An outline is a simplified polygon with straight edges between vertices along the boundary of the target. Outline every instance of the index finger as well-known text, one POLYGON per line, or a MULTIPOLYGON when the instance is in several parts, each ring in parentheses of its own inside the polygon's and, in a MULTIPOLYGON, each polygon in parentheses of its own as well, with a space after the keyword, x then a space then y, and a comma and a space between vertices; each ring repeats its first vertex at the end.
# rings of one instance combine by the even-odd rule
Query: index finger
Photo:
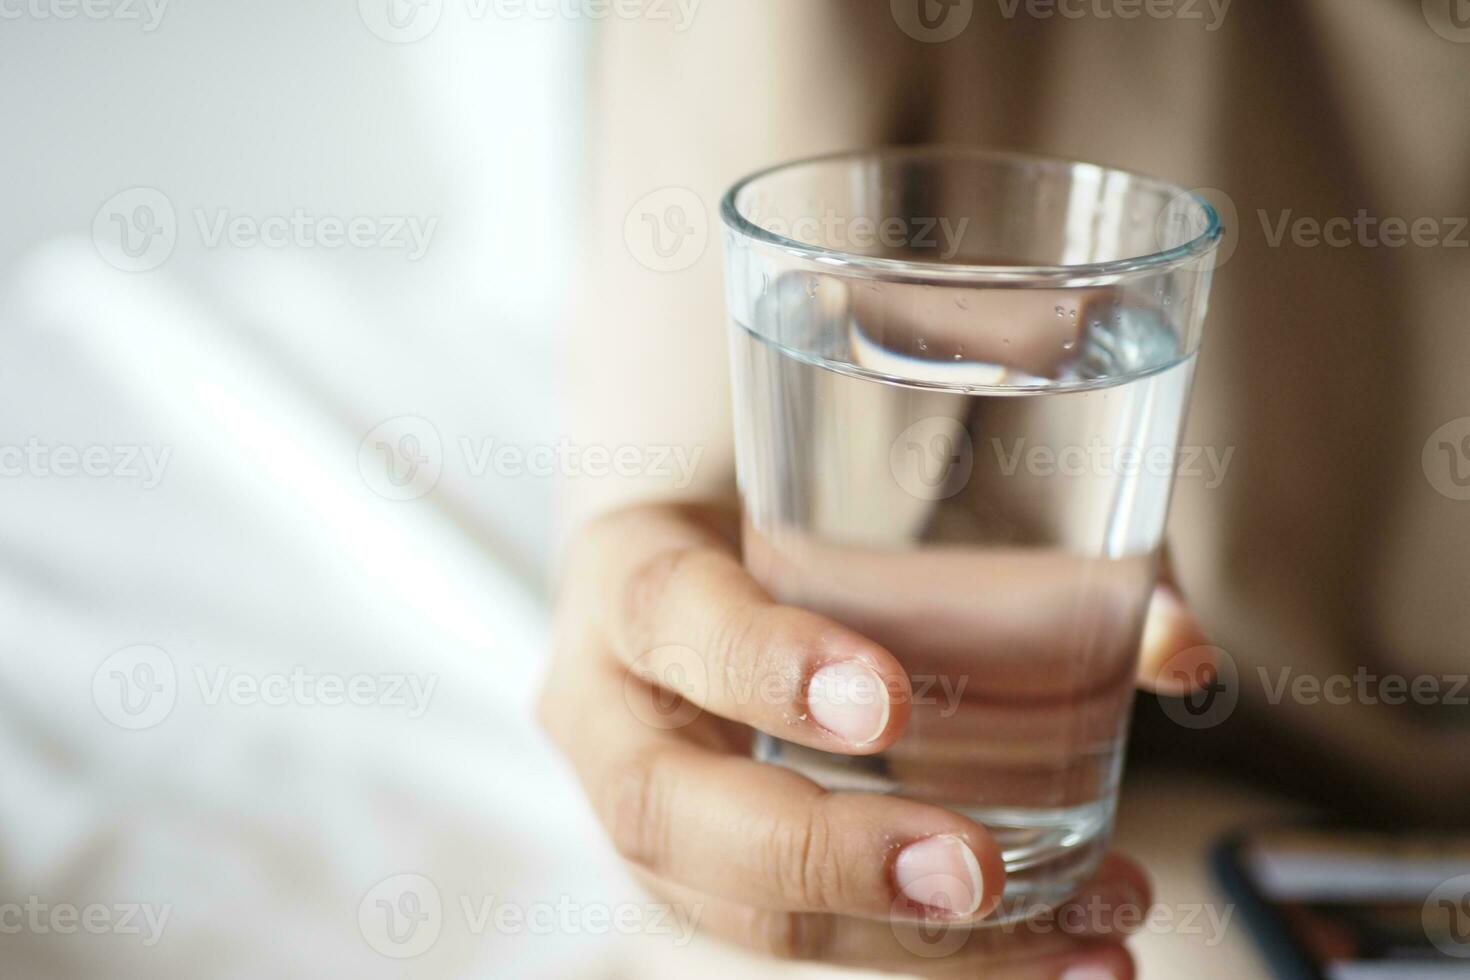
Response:
POLYGON ((906 671, 886 648, 844 625, 821 615, 775 602, 743 568, 729 543, 691 508, 626 511, 593 530, 598 568, 600 619, 606 641, 631 672, 651 683, 670 687, 703 709, 786 740, 830 752, 867 755, 887 748, 900 736, 909 714, 910 686, 906 671))

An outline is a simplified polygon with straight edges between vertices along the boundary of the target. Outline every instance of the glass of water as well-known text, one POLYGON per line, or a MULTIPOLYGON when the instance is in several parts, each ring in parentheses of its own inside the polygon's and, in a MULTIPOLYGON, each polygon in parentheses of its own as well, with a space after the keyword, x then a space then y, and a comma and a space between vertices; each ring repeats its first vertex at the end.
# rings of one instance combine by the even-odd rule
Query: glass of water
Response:
POLYGON ((1215 212, 1199 197, 1151 178, 1090 164, 968 149, 927 147, 842 154, 783 165, 739 181, 723 200, 744 562, 777 600, 823 612, 892 650, 911 677, 910 720, 901 740, 880 755, 841 757, 761 735, 756 756, 801 771, 828 788, 893 793, 960 811, 991 829, 1002 847, 1009 877, 998 923, 1069 898, 1097 867, 1111 831, 1144 616, 1152 592, 1220 228, 1215 212))

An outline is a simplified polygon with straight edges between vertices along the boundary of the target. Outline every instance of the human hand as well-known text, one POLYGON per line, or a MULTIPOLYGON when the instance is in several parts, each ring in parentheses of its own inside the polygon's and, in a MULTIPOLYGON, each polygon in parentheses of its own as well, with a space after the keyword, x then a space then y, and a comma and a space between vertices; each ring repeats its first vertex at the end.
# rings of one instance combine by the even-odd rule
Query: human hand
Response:
MULTIPOLYGON (((828 752, 866 756, 892 747, 908 718, 909 677, 889 650, 828 618, 774 602, 740 565, 734 514, 698 507, 653 504, 604 516, 581 535, 570 556, 558 601, 554 661, 541 702, 542 722, 572 763, 612 843, 653 891, 670 903, 701 907, 700 928, 756 949, 782 956, 920 974, 1009 978, 1132 977, 1132 963, 1121 941, 1141 924, 1150 899, 1146 875, 1128 859, 1109 856, 1080 896, 1049 915, 1017 926, 969 929, 999 904, 1006 875, 999 848, 984 827, 950 810, 893 796, 828 791, 795 772, 749 758, 752 728, 828 752), (864 703, 822 703, 819 677, 872 675, 884 696, 864 703), (680 686, 676 698, 658 684, 694 650, 697 682, 680 686), (785 692, 779 697, 748 697, 751 690, 785 692)), ((1182 604, 1156 602, 1139 671, 1144 678, 1196 676, 1173 660, 1203 642, 1182 604)))

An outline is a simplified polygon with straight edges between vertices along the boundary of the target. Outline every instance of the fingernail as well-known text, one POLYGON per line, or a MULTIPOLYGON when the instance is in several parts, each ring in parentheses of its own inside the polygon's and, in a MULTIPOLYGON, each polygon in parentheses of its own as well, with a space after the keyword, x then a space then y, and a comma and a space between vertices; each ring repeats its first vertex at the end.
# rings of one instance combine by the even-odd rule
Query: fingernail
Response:
POLYGON ((1213 647, 1198 646, 1176 653, 1159 672, 1154 682, 1155 689, 1161 694, 1176 696, 1187 696, 1197 689, 1209 686, 1216 678, 1216 666, 1213 647))
POLYGON ((1141 658, 1156 671, 1153 681, 1154 688, 1161 694, 1174 695, 1188 694, 1198 686, 1208 683, 1213 661, 1210 648, 1198 645, 1183 649, 1170 649, 1187 636, 1199 634, 1187 607, 1173 587, 1161 583, 1153 594, 1141 642, 1141 658))
POLYGON ((1159 584, 1152 594, 1150 606, 1147 613, 1142 641, 1142 649, 1148 651, 1160 646, 1168 640, 1174 629, 1174 625, 1187 614, 1186 607, 1174 589, 1167 585, 1159 584))
POLYGON ((1059 980, 1118 980, 1116 974, 1104 967, 1093 965, 1078 965, 1067 968, 1061 975, 1059 980))
POLYGON ((957 835, 942 835, 911 843, 898 854, 894 869, 896 883, 904 897, 917 904, 956 916, 969 916, 977 910, 983 896, 983 885, 979 863, 974 853, 957 835))
POLYGON ((888 693, 882 679, 871 669, 859 663, 848 662, 825 666, 814 674, 807 689, 807 706, 812 719, 826 730, 855 745, 864 745, 877 739, 887 727, 890 713, 888 693))

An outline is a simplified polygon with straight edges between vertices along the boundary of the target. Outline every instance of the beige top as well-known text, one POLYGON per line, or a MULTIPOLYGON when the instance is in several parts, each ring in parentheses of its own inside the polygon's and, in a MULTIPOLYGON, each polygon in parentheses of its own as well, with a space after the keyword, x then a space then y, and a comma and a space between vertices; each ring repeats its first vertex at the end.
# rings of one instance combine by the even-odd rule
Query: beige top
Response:
MULTIPOLYGON (((579 311, 569 354, 575 438, 584 444, 675 446, 702 451, 692 484, 664 476, 569 483, 571 520, 612 503, 650 494, 728 494, 733 470, 717 200, 737 176, 782 159, 881 143, 943 141, 1013 148, 1122 166, 1206 190, 1228 226, 1185 443, 1232 454, 1225 474, 1181 475, 1171 519, 1171 547, 1182 584, 1238 672, 1241 706, 1223 728, 1256 741, 1250 764, 1270 765, 1276 742, 1348 764, 1364 807, 1405 804, 1425 818, 1470 814, 1470 688, 1455 679, 1470 670, 1470 196, 1470 25, 1451 19, 1452 0, 1258 0, 1236 3, 1201 0, 703 0, 687 20, 606 18, 591 86, 595 115, 579 311), (705 213, 685 213, 706 248, 675 271, 655 271, 627 218, 645 196, 669 187, 691 189, 705 213), (1435 707, 1367 703, 1398 689, 1378 683, 1391 674, 1432 678, 1435 707), (1292 685, 1304 674, 1327 693, 1293 698, 1292 685)), ((1180 741, 1223 736, 1177 730, 1180 741)))

